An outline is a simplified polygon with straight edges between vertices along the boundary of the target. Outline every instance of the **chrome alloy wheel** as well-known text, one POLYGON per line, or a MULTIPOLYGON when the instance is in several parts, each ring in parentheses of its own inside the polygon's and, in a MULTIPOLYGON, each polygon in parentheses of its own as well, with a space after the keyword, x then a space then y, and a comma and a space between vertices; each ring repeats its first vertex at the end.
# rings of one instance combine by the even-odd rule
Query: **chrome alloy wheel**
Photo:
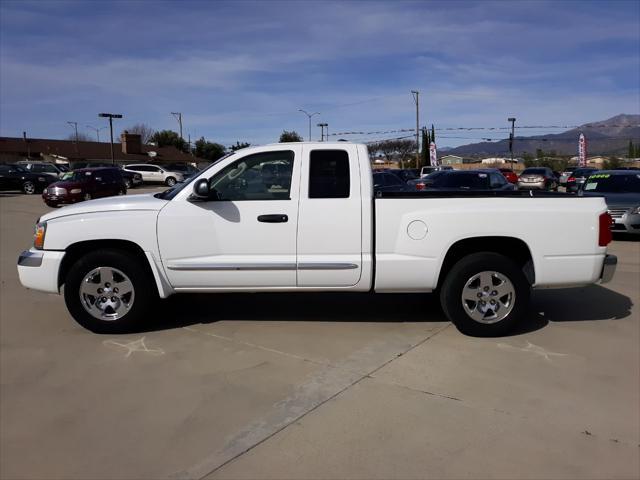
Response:
POLYGON ((497 272, 491 271, 483 271, 473 276, 466 282, 462 292, 461 299, 464 309, 468 316, 479 323, 488 324, 496 323, 507 317, 512 310, 515 303, 516 297, 515 288, 512 282, 505 276, 497 272))
POLYGON ((132 281, 121 271, 111 267, 97 267, 90 271, 81 281, 79 292, 81 303, 86 311, 95 318, 107 321, 117 320, 126 315, 133 305, 135 294, 132 281))

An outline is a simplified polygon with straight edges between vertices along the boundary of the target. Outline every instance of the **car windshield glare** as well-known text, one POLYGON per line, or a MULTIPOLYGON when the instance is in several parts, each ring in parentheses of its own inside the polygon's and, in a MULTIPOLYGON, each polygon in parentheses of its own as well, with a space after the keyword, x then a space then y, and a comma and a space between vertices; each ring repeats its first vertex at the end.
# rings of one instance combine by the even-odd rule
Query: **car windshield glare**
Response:
POLYGON ((488 173, 457 172, 451 172, 438 177, 433 184, 434 187, 447 188, 476 189, 482 189, 487 187, 488 179, 488 173))

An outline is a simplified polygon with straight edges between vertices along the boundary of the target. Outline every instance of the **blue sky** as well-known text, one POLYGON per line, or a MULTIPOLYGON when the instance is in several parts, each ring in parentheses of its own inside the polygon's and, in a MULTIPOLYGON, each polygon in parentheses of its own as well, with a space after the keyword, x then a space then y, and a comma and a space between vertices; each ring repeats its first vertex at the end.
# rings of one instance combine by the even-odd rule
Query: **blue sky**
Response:
MULTIPOLYGON (((246 1, 226 2, 116 1, 46 1, 24 2, 0 0, 0 136, 20 136, 25 129, 32 138, 65 138, 73 131, 66 121, 77 121, 81 132, 92 133, 85 125, 103 126, 96 113, 107 111, 125 114, 116 131, 141 121, 156 129, 178 129, 170 111, 184 112, 184 133, 229 145, 238 140, 256 144, 276 141, 282 129, 297 131, 307 137, 308 120, 298 109, 322 112, 314 118, 313 138, 319 137, 318 120, 329 123, 330 133, 344 131, 370 131, 415 127, 415 110, 410 90, 421 91, 421 123, 443 127, 479 127, 507 126, 506 117, 516 116, 518 125, 572 125, 605 119, 619 113, 640 113, 640 1, 554 2, 378 2, 246 1)), ((439 147, 471 143, 473 138, 502 135, 507 133, 465 132, 440 136, 439 147)), ((353 136, 344 138, 371 140, 385 135, 353 136)), ((540 134, 546 130, 534 130, 521 133, 540 134)))

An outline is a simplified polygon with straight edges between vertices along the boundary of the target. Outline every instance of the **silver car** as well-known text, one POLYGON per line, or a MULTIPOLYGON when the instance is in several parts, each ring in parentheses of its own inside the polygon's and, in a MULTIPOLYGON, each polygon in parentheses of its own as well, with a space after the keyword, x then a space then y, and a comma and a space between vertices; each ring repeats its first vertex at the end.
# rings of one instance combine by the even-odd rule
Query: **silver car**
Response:
POLYGON ((580 193, 585 196, 604 196, 610 214, 613 220, 612 231, 640 235, 640 171, 621 171, 611 170, 598 172, 589 176, 580 193))
POLYGON ((527 168, 520 174, 518 181, 518 189, 524 189, 549 190, 557 190, 558 184, 557 180, 552 170, 547 167, 533 167, 527 168))

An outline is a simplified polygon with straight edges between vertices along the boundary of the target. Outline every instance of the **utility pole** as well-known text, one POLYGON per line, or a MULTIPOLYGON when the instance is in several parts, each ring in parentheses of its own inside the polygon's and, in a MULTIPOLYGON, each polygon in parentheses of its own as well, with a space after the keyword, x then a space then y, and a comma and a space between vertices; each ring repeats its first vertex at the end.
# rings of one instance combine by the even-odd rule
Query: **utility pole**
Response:
POLYGON ((114 149, 113 134, 113 118, 123 118, 123 114, 101 113, 100 112, 99 117, 100 117, 109 119, 110 135, 110 142, 111 156, 112 164, 115 165, 114 149))
POLYGON ((419 91, 413 90, 411 91, 416 107, 416 134, 415 132, 416 138, 416 165, 419 169, 420 165, 420 153, 419 148, 420 144, 419 135, 419 91))
POLYGON ((75 146, 76 156, 78 153, 78 137, 77 122, 69 121, 66 123, 75 128, 75 146))
POLYGON ((26 131, 23 131, 23 139, 26 145, 27 151, 27 159, 30 159, 30 150, 29 141, 27 138, 27 136, 26 131))
POLYGON ((511 131, 509 141, 509 145, 511 161, 511 169, 513 169, 514 157, 513 153, 514 133, 514 126, 516 119, 517 118, 511 117, 507 120, 512 123, 511 124, 511 131))
POLYGON ((95 131, 96 132, 97 142, 100 142, 99 133, 99 131, 106 128, 107 127, 102 127, 98 128, 94 127, 91 125, 86 125, 86 127, 91 129, 95 131))
POLYGON ((327 127, 327 142, 328 140, 328 124, 326 123, 318 123, 317 126, 321 127, 321 142, 325 141, 324 140, 324 128, 327 127))
POLYGON ((308 116, 309 124, 309 133, 308 140, 311 141, 311 119, 314 115, 318 115, 320 114, 319 112, 315 112, 310 114, 306 111, 302 109, 300 109, 298 110, 308 116))
POLYGON ((183 140, 183 134, 182 117, 182 113, 180 112, 171 112, 171 113, 177 120, 179 124, 179 127, 180 139, 183 140))

